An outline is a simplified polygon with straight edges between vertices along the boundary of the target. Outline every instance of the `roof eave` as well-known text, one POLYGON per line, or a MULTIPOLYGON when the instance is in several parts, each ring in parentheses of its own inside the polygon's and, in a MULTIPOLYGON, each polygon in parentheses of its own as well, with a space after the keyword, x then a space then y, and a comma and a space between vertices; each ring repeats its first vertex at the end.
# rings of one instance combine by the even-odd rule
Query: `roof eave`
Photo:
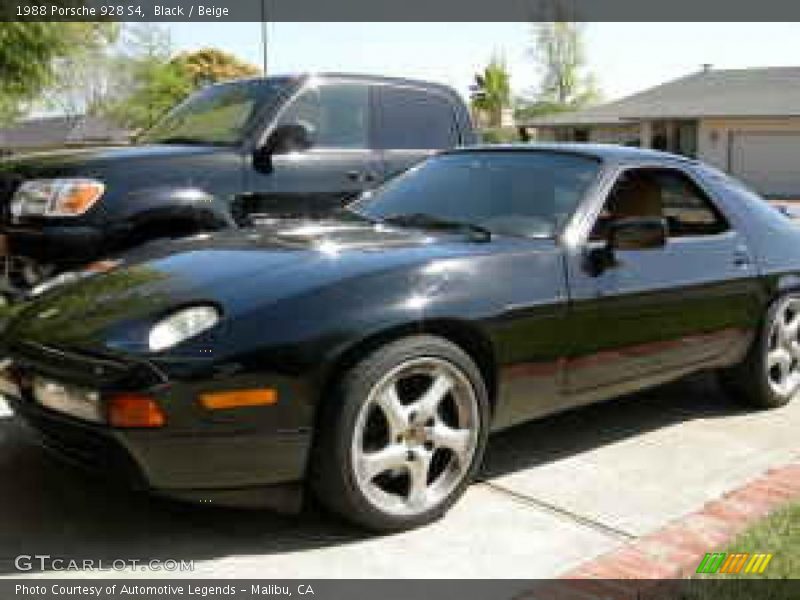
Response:
POLYGON ((556 121, 541 121, 537 120, 519 123, 521 127, 541 128, 554 127, 584 127, 608 125, 634 125, 642 121, 663 120, 688 120, 711 119, 769 119, 800 118, 800 113, 773 113, 765 112, 743 113, 698 113, 694 114, 686 112, 662 113, 631 114, 614 119, 610 118, 562 120, 556 121))

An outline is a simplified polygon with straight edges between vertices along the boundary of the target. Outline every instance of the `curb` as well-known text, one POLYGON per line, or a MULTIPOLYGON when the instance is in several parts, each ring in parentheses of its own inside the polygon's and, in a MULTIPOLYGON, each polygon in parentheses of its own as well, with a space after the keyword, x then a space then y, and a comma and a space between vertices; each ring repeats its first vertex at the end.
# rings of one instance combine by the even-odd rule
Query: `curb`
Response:
POLYGON ((672 522, 663 528, 640 538, 616 550, 589 561, 562 575, 560 579, 667 579, 682 578, 693 574, 706 553, 728 542, 755 522, 796 499, 800 499, 800 462, 771 469, 759 478, 708 503, 700 510, 672 522))
POLYGON ((630 542, 617 549, 582 564, 562 575, 556 580, 543 583, 515 598, 532 600, 541 598, 570 600, 600 598, 604 600, 635 599, 646 597, 650 593, 659 598, 670 597, 670 580, 680 580, 694 574, 705 554, 726 544, 755 522, 791 502, 800 499, 800 463, 792 463, 784 466, 771 469, 753 481, 704 505, 702 509, 673 521, 661 529, 630 542))

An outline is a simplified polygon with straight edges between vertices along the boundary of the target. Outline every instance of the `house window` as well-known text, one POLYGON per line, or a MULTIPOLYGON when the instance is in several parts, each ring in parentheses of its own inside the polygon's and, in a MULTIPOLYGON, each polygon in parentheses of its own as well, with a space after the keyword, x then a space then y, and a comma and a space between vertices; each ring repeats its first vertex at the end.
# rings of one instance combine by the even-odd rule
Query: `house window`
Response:
POLYGON ((588 128, 580 128, 574 130, 573 135, 573 141, 578 142, 590 142, 590 133, 588 128))
POLYGON ((696 121, 684 121, 677 124, 677 145, 676 152, 685 156, 692 158, 696 158, 697 152, 697 136, 698 134, 696 121))

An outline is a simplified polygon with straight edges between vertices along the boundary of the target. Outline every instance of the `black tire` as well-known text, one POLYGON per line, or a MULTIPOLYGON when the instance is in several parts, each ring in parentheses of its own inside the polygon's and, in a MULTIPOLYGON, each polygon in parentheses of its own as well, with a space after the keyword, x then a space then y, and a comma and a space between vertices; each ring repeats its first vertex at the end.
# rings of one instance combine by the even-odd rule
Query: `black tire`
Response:
MULTIPOLYGON (((771 382, 772 377, 767 366, 767 354, 775 343, 775 331, 776 321, 786 316, 786 311, 794 301, 800 309, 800 293, 787 293, 774 300, 767 310, 761 326, 744 360, 734 367, 719 372, 719 381, 724 391, 739 402, 747 406, 763 409, 777 408, 785 405, 791 401, 797 390, 790 393, 779 393, 771 382)), ((797 317, 800 318, 800 310, 797 317)), ((796 368, 800 369, 796 362, 796 368)))
POLYGON ((377 349, 362 359, 339 378, 333 394, 321 408, 322 412, 318 421, 315 444, 309 472, 309 483, 318 500, 328 509, 349 521, 373 531, 388 532, 408 529, 427 524, 441 517, 463 493, 480 466, 487 439, 490 414, 488 395, 480 372, 470 357, 457 346, 441 338, 425 335, 420 335, 397 340, 377 349), (444 499, 422 512, 410 515, 399 515, 384 511, 374 505, 361 490, 356 482, 351 451, 359 415, 371 392, 387 374, 416 359, 424 360, 429 358, 441 360, 456 368, 468 381, 476 399, 477 432, 472 459, 461 480, 444 499))

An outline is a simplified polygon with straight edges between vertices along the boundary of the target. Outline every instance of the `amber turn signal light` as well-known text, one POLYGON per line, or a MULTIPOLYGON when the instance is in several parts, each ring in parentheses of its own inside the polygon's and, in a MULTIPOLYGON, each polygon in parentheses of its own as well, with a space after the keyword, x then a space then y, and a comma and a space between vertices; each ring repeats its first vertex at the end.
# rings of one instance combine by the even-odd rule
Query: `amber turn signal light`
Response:
POLYGON ((111 395, 108 404, 108 418, 110 426, 130 428, 155 428, 164 426, 166 422, 166 417, 157 402, 152 398, 144 395, 129 393, 111 395))
POLYGON ((261 389, 250 389, 202 394, 200 397, 200 401, 203 407, 210 410, 216 410, 250 406, 267 405, 271 405, 276 403, 278 399, 278 395, 277 390, 269 388, 261 389))
POLYGON ((77 179, 75 180, 70 180, 68 184, 63 185, 48 210, 51 216, 75 216, 82 215, 90 209, 104 193, 105 185, 101 182, 89 179, 77 179))

